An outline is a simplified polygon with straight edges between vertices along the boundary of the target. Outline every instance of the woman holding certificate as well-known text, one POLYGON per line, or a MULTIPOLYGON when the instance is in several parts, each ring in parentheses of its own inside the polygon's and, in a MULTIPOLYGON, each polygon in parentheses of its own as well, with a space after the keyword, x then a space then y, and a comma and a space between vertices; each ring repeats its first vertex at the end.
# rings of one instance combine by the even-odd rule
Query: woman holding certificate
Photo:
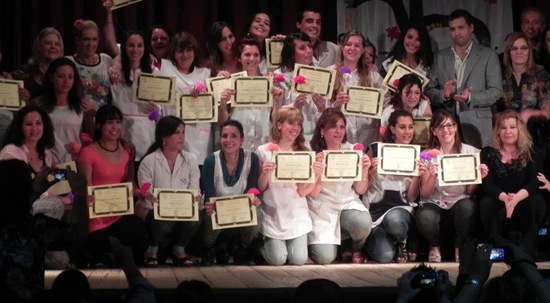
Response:
MULTIPOLYGON (((430 262, 441 262, 440 241, 440 227, 452 224, 456 233, 455 246, 455 261, 460 260, 460 268, 467 268, 469 261, 475 250, 472 235, 476 222, 476 205, 472 198, 473 193, 478 188, 477 184, 447 186, 439 185, 438 174, 438 167, 435 156, 428 164, 428 173, 421 175, 421 194, 423 198, 415 213, 417 228, 420 234, 428 240, 430 247, 428 258, 430 262)), ((461 142, 458 134, 456 121, 451 113, 443 110, 434 113, 430 123, 430 137, 427 145, 428 149, 435 150, 437 154, 446 155, 453 154, 476 153, 480 151, 476 148, 461 142)), ((481 178, 487 176, 487 167, 481 164, 481 178)))
POLYGON ((411 113, 414 118, 424 117, 428 118, 432 116, 432 112, 429 100, 425 98, 422 92, 422 84, 420 78, 413 74, 405 74, 399 79, 399 83, 397 86, 397 91, 390 100, 390 105, 383 110, 381 121, 382 127, 387 127, 390 114, 396 110, 404 110, 411 113))
MULTIPOLYGON (((368 67, 363 63, 366 44, 366 40, 360 32, 352 30, 345 34, 340 46, 341 52, 335 67, 337 69, 332 107, 339 108, 349 102, 350 97, 347 92, 348 87, 353 86, 372 87, 382 89, 382 78, 377 72, 369 71, 368 67)), ((346 118, 346 123, 347 127, 346 134, 348 142, 354 142, 366 145, 378 140, 379 134, 379 120, 375 119, 348 115, 346 118)))
MULTIPOLYGON (((140 164, 138 172, 138 181, 140 188, 146 184, 150 184, 150 192, 154 189, 179 189, 200 191, 200 171, 194 155, 183 150, 185 138, 185 124, 181 119, 174 116, 167 116, 160 119, 155 129, 155 140, 140 164)), ((185 248, 200 226, 199 218, 195 221, 167 221, 162 218, 155 218, 152 203, 147 199, 142 204, 148 229, 148 242, 149 246, 146 253, 146 266, 158 266, 157 253, 160 242, 164 236, 172 231, 174 235, 174 241, 172 262, 176 266, 189 266, 195 263, 186 253, 185 248)), ((194 200, 189 202, 194 203, 196 199, 200 199, 200 195, 196 195, 194 200)))
POLYGON ((284 106, 291 106, 300 109, 304 116, 303 128, 306 146, 311 139, 318 119, 325 108, 329 107, 328 101, 317 93, 308 94, 291 92, 290 87, 293 80, 293 76, 295 64, 309 65, 313 65, 313 52, 309 36, 301 32, 290 34, 286 36, 281 54, 281 61, 280 68, 275 71, 274 81, 285 90, 284 106))
POLYGON ((538 166, 533 148, 531 138, 527 129, 519 114, 511 109, 500 114, 495 123, 491 144, 481 150, 481 161, 489 167, 490 174, 483 180, 482 187, 484 195, 480 202, 480 210, 481 218, 486 234, 491 242, 500 247, 510 243, 522 246, 528 254, 534 257, 536 251, 535 242, 539 225, 542 223, 546 210, 545 201, 538 191, 539 182, 537 178, 538 166))
MULTIPOLYGON (((220 138, 221 150, 206 157, 202 171, 202 182, 204 190, 205 211, 207 215, 203 226, 206 230, 203 239, 205 246, 205 254, 202 260, 202 264, 209 265, 214 263, 215 252, 214 245, 221 230, 213 230, 211 217, 215 209, 215 203, 210 202, 210 198, 245 194, 251 189, 257 187, 260 170, 259 158, 255 153, 241 149, 244 141, 244 133, 242 124, 234 120, 228 120, 220 126, 220 138)), ((240 239, 238 243, 238 249, 234 259, 234 264, 245 264, 250 261, 249 246, 259 233, 261 222, 254 226, 239 228, 240 239)), ((260 207, 260 200, 256 196, 254 203, 255 207, 260 207)), ((219 265, 223 260, 217 260, 219 265)))
MULTIPOLYGON (((273 182, 272 174, 277 167, 273 160, 273 152, 278 151, 307 151, 304 142, 302 126, 303 116, 299 110, 291 107, 279 109, 271 129, 271 142, 260 146, 256 152, 259 157, 261 165, 261 172, 258 182, 259 189, 263 194, 261 212, 262 222, 260 231, 264 238, 264 244, 260 252, 269 265, 282 265, 286 263, 297 265, 301 265, 305 263, 308 257, 307 240, 307 235, 312 229, 312 223, 309 213, 306 197, 313 189, 316 183, 277 182, 273 182)), ((316 180, 320 178, 322 170, 322 162, 314 161, 313 168, 316 180)))
MULTIPOLYGON (((371 184, 367 192, 363 197, 363 203, 368 206, 373 222, 373 229, 367 241, 366 250, 370 258, 379 263, 388 263, 392 261, 399 263, 406 263, 409 258, 407 251, 407 240, 410 228, 413 228, 414 220, 412 212, 419 195, 420 175, 427 173, 427 166, 422 162, 418 162, 419 176, 409 176, 382 174, 377 173, 378 156, 372 159, 372 168, 369 175, 371 184)), ((396 110, 389 116, 389 124, 383 142, 408 145, 412 143, 414 136, 414 121, 411 113, 404 110, 396 110)), ((371 157, 377 152, 378 142, 370 145, 371 149, 367 154, 371 157)))
MULTIPOLYGON (((357 162, 351 164, 362 169, 362 178, 357 181, 350 181, 332 180, 322 181, 318 178, 314 188, 307 197, 310 216, 313 224, 313 228, 308 235, 309 254, 313 261, 320 264, 328 264, 336 258, 337 246, 340 245, 341 230, 348 232, 352 240, 352 263, 362 263, 366 261, 362 253, 367 238, 371 231, 372 223, 368 209, 361 202, 358 196, 365 193, 369 186, 369 180, 368 175, 371 164, 370 157, 361 153, 362 157, 357 162)), ((321 155, 332 152, 347 151, 353 151, 354 145, 346 141, 346 117, 337 109, 330 108, 325 110, 319 119, 311 141, 312 150, 321 155)))
MULTIPOLYGON (((82 148, 77 164, 78 171, 86 177, 88 186, 108 185, 129 182, 134 183, 134 152, 131 146, 124 145, 120 138, 123 115, 119 109, 111 104, 99 108, 96 115, 96 130, 93 143, 82 148)), ((142 221, 136 216, 132 214, 123 216, 117 215, 89 219, 89 235, 86 247, 92 262, 113 262, 108 257, 110 252, 109 237, 117 237, 122 244, 131 247, 136 264, 142 264, 145 245, 146 230, 142 221)), ((95 198, 89 194, 87 200, 91 212, 94 208, 95 198)), ((134 191, 126 195, 139 196, 140 192, 136 186, 132 186, 134 191)))

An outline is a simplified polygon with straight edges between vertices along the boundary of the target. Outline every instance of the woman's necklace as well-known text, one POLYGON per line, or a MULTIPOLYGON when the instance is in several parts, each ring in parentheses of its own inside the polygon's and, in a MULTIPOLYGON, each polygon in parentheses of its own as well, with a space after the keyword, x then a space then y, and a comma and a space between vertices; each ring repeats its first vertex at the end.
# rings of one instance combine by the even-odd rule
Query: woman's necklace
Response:
POLYGON ((108 149, 102 145, 100 140, 97 141, 97 142, 100 147, 104 150, 108 152, 114 152, 118 151, 119 147, 119 142, 117 139, 117 143, 116 148, 112 149, 108 149))

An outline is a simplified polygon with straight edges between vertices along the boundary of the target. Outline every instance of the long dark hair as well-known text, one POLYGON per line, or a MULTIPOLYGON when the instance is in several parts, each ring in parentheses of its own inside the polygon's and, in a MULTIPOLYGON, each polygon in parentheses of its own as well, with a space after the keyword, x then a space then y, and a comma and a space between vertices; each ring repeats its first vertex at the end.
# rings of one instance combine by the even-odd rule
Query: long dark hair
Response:
POLYGON ((95 119, 96 125, 96 130, 94 133, 94 141, 98 141, 101 137, 101 130, 103 126, 108 122, 106 121, 115 120, 123 120, 123 115, 119 108, 113 105, 104 105, 98 109, 95 119))
MULTIPOLYGON (((258 14, 264 14, 268 16, 270 20, 270 30, 267 37, 271 37, 273 32, 274 24, 274 19, 271 13, 270 13, 266 11, 256 11, 250 18, 245 25, 243 35, 243 37, 252 39, 256 40, 255 39, 250 32, 250 28, 254 20, 258 14)), ((266 54, 266 53, 264 45, 264 41, 262 41, 258 43, 259 45, 260 54, 263 58, 266 54)))
POLYGON ((459 134, 458 126, 456 120, 453 115, 449 112, 443 109, 442 109, 433 113, 430 123, 429 127, 430 131, 429 139, 427 144, 427 148, 431 149, 433 148, 437 149, 441 148, 441 144, 437 136, 433 134, 435 128, 445 121, 447 119, 451 120, 456 126, 456 130, 454 140, 454 144, 452 148, 454 153, 461 153, 461 149, 462 143, 459 134))
POLYGON ((305 34, 301 32, 296 33, 292 33, 286 36, 281 53, 281 58, 280 67, 283 72, 291 71, 294 69, 295 59, 295 41, 298 40, 306 42, 310 42, 310 38, 305 34))
MULTIPOLYGON (((416 84, 419 87, 422 93, 422 84, 420 78, 414 74, 405 74, 399 79, 399 83, 397 88, 397 92, 394 94, 390 100, 390 104, 396 109, 403 109, 403 101, 401 95, 404 89, 408 87, 409 88, 416 84)), ((418 103, 415 108, 418 108, 420 105, 421 97, 418 103)))
MULTIPOLYGON (((390 126, 396 127, 399 118, 402 117, 410 117, 414 123, 414 119, 411 113, 405 110, 399 109, 391 113, 390 117, 388 119, 388 125, 385 132, 383 140, 383 142, 388 143, 395 143, 395 134, 391 132, 391 130, 390 126)), ((414 142, 414 136, 412 142, 410 143, 414 142)))
MULTIPOLYGON (((342 119, 345 125, 347 124, 346 119, 343 113, 339 109, 331 108, 326 108, 323 112, 317 122, 312 138, 310 142, 311 149, 316 152, 319 152, 327 149, 326 143, 324 139, 321 135, 321 130, 327 128, 335 126, 338 120, 342 119)), ((343 142, 347 141, 346 133, 344 133, 343 142)))
POLYGON ((61 57, 51 62, 44 76, 43 87, 42 106, 45 110, 48 113, 52 112, 56 105, 57 99, 55 89, 53 85, 53 78, 56 71, 63 66, 69 66, 73 69, 74 82, 68 94, 68 105, 71 110, 78 114, 81 114, 81 103, 84 95, 82 83, 78 72, 75 63, 69 59, 64 57, 61 57))
POLYGON ((143 40, 144 48, 143 55, 140 61, 140 68, 142 72, 147 73, 151 73, 152 71, 150 52, 150 43, 147 43, 143 32, 136 30, 131 30, 127 32, 125 37, 121 44, 121 59, 122 71, 124 78, 125 83, 128 85, 132 85, 132 80, 130 79, 131 73, 129 58, 125 48, 128 41, 131 36, 136 35, 140 36, 143 40))
MULTIPOLYGON (((224 21, 217 21, 211 25, 207 38, 207 49, 209 56, 209 65, 212 70, 217 69, 223 64, 223 55, 219 49, 218 44, 221 40, 222 36, 222 32, 224 28, 228 28, 234 35, 234 32, 230 24, 224 21)), ((233 56, 237 57, 236 43, 233 43, 232 50, 233 56)))
POLYGON ((14 118, 8 127, 6 131, 2 146, 3 147, 9 144, 13 144, 20 147, 24 144, 25 140, 23 132, 23 122, 26 115, 32 112, 38 112, 41 116, 43 128, 43 132, 42 136, 37 143, 37 152, 43 160, 45 156, 45 149, 53 148, 55 143, 54 138, 53 126, 49 115, 40 107, 33 105, 27 105, 16 112, 14 118))
POLYGON ((181 119, 175 116, 165 116, 159 120, 156 126, 155 133, 155 140, 151 146, 150 146, 142 159, 149 154, 154 152, 159 149, 162 149, 163 145, 163 141, 165 137, 169 136, 175 133, 178 127, 182 124, 185 128, 185 122, 181 119))
POLYGON ((415 59, 418 64, 423 64, 426 68, 430 68, 433 62, 433 58, 434 54, 431 48, 431 44, 428 32, 425 26, 417 23, 412 23, 406 27, 402 30, 400 36, 388 54, 388 58, 392 56, 394 60, 402 61, 406 54, 406 51, 404 47, 404 40, 407 33, 410 29, 416 30, 419 36, 420 42, 420 47, 415 55, 415 59))

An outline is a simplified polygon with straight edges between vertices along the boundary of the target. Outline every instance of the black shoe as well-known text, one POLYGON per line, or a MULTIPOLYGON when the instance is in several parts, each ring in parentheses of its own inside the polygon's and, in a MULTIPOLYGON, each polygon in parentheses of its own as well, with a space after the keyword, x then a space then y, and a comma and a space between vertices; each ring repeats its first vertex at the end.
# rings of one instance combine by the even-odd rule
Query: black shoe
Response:
POLYGON ((242 244, 241 243, 235 253, 234 258, 234 264, 241 265, 255 265, 255 264, 251 256, 250 251, 246 245, 242 244))
POLYGON ((210 266, 215 264, 215 250, 214 246, 209 246, 205 247, 203 256, 201 259, 201 265, 204 266, 210 266))

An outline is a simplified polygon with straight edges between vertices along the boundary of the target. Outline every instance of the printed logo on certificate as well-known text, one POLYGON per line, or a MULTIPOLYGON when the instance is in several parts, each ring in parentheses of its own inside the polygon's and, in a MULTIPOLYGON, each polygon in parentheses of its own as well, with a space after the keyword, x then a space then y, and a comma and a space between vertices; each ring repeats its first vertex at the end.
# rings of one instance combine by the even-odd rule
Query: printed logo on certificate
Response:
POLYGON ((468 184, 479 184, 482 182, 481 177, 480 158, 479 153, 473 153, 469 154, 461 154, 439 155, 437 157, 438 171, 438 178, 439 186, 467 185, 468 184))
POLYGON ((186 123, 209 123, 218 121, 218 105, 211 93, 204 93, 194 97, 188 94, 179 95, 177 103, 177 116, 181 118, 186 123))
POLYGON ((415 118, 414 121, 414 129, 415 133, 414 138, 414 142, 423 146, 427 144, 428 142, 430 133, 429 128, 430 123, 431 119, 429 118, 415 118))
POLYGON ((381 175, 394 175, 417 176, 419 175, 417 163, 420 153, 420 145, 398 144, 389 144, 379 143, 377 149, 378 149, 377 153, 378 159, 377 173, 381 175))
POLYGON ((273 85, 272 81, 273 81, 272 77, 239 77, 237 78, 232 78, 232 85, 235 90, 234 100, 231 105, 234 107, 271 107, 273 103, 272 98, 271 89, 273 85))
POLYGON ((223 197, 211 197, 210 201, 214 203, 215 207, 215 211, 212 215, 212 226, 213 230, 233 228, 248 226, 254 226, 258 224, 257 219, 257 212, 256 208, 252 203, 255 195, 248 194, 243 195, 239 195, 223 197))
POLYGON ((404 75, 409 74, 413 74, 417 75, 420 79, 422 84, 423 90, 430 80, 426 77, 413 69, 396 60, 395 59, 390 66, 388 72, 384 78, 382 84, 393 92, 397 91, 397 87, 393 86, 394 81, 401 78, 404 75))
POLYGON ((19 89, 24 87, 23 81, 15 80, 10 80, 2 79, 0 82, 0 109, 11 111, 17 111, 25 105, 25 103, 20 97, 19 93, 19 89))
POLYGON ((312 165, 316 158, 315 152, 311 151, 292 152, 274 151, 272 154, 272 159, 276 166, 275 170, 271 173, 271 181, 276 183, 280 182, 315 183, 315 177, 312 165))
POLYGON ((280 64, 281 60, 281 54, 284 43, 284 41, 282 40, 275 40, 268 38, 266 40, 265 38, 266 54, 266 64, 268 68, 278 68, 280 64))
POLYGON ((347 92, 349 96, 349 102, 342 107, 342 112, 346 115, 351 115, 371 118, 380 119, 383 109, 383 100, 384 90, 367 87, 353 86, 348 88, 347 92))
POLYGON ((199 221, 199 203, 195 201, 195 197, 199 193, 195 190, 171 189, 156 188, 152 191, 159 203, 155 203, 153 208, 154 212, 154 220, 173 221, 199 221))
MULTIPOLYGON (((221 94, 225 89, 232 88, 232 78, 242 77, 246 77, 247 75, 246 71, 232 74, 230 78, 223 77, 223 76, 208 78, 205 80, 208 93, 209 92, 213 94, 215 100, 219 103, 221 94)), ((235 96, 231 96, 230 101, 229 99, 228 104, 232 102, 235 96)))
POLYGON ((132 183, 123 183, 106 185, 96 186, 88 186, 88 194, 94 196, 95 200, 93 206, 89 207, 89 217, 92 218, 115 216, 129 215, 134 213, 133 193, 132 188, 132 183))
POLYGON ((113 5, 111 9, 113 10, 118 9, 122 7, 137 3, 137 2, 141 2, 143 0, 113 0, 113 5))
POLYGON ((291 91, 297 93, 317 93, 325 98, 332 98, 332 94, 334 85, 336 72, 335 70, 299 64, 295 64, 293 79, 295 79, 299 74, 305 78, 305 83, 301 84, 295 83, 293 82, 291 86, 291 91))
POLYGON ((176 81, 175 77, 161 76, 148 73, 140 73, 137 77, 137 79, 133 81, 132 89, 134 102, 144 102, 146 103, 150 101, 161 104, 173 104, 175 97, 175 91, 176 81))
POLYGON ((325 168, 321 177, 321 181, 361 181, 362 179, 361 159, 363 155, 363 151, 357 150, 323 150, 324 158, 325 168))

